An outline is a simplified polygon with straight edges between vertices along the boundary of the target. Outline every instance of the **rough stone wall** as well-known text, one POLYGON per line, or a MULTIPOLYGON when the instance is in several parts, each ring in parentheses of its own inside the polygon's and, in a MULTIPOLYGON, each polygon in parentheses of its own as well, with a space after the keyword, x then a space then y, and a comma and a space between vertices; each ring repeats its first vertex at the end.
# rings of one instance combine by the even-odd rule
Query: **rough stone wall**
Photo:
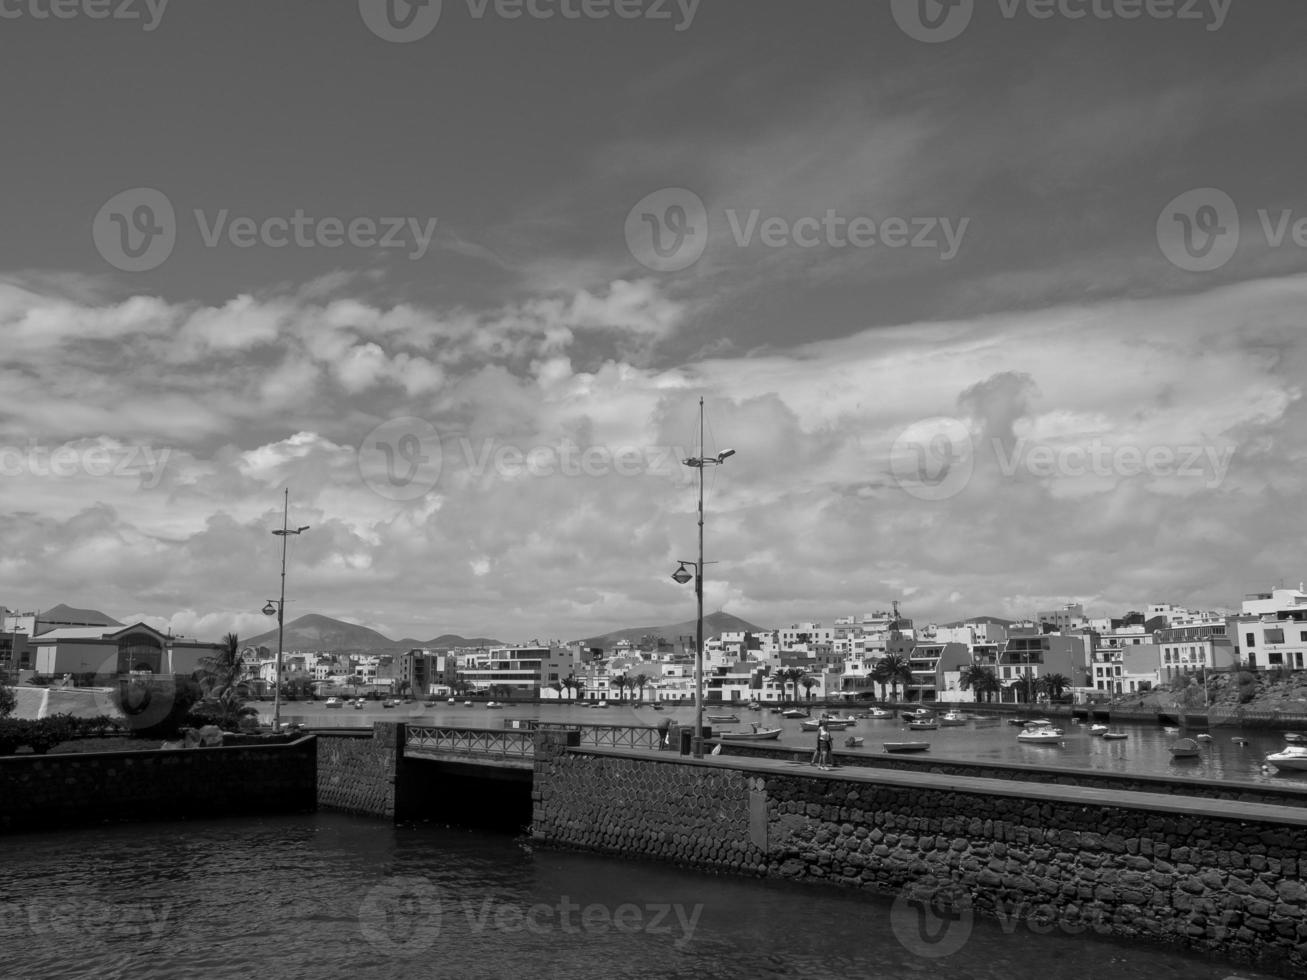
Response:
POLYGON ((405 725, 400 723, 376 722, 369 738, 324 735, 318 736, 317 765, 317 805, 321 808, 392 819, 396 816, 396 779, 405 736, 405 725))
POLYGON ((311 737, 286 745, 11 756, 0 758, 0 833, 133 821, 181 819, 253 813, 310 811, 314 808, 315 744, 311 737))
POLYGON ((533 835, 538 840, 562 846, 658 859, 724 871, 761 874, 765 869, 765 852, 750 836, 750 790, 762 790, 742 772, 708 766, 675 765, 570 752, 556 755, 536 777, 533 835))
POLYGON ((1285 976, 1301 976, 1307 968, 1307 828, 1098 805, 841 781, 822 776, 757 774, 700 764, 597 756, 574 751, 557 755, 537 775, 536 838, 544 843, 669 860, 702 868, 845 885, 888 896, 908 895, 948 909, 991 918, 1055 921, 1108 935, 1174 943, 1285 976))

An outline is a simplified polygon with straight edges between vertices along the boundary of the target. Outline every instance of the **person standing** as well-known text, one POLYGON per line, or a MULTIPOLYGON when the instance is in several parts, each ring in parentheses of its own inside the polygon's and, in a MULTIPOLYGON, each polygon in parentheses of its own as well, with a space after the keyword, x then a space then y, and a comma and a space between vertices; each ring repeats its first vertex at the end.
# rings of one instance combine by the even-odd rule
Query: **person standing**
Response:
POLYGON ((831 767, 832 736, 825 722, 819 724, 817 742, 818 768, 828 771, 831 767))

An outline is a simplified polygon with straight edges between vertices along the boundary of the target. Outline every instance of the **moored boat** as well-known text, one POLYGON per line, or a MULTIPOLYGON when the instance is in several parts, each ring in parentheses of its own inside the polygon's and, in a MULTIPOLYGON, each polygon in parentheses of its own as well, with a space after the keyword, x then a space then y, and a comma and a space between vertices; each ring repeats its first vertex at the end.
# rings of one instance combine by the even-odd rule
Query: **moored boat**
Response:
POLYGON ((707 714, 706 717, 710 722, 719 723, 737 723, 741 720, 735 714, 707 714))
POLYGON ((1057 744, 1064 741, 1064 733, 1062 729, 1054 727, 1046 720, 1041 723, 1031 722, 1017 735, 1017 740, 1026 744, 1057 744))
POLYGON ((864 738, 860 736, 849 736, 844 741, 844 745, 850 748, 861 747, 864 742, 864 738))
POLYGON ((1089 725, 1088 731, 1091 736, 1100 736, 1106 734, 1109 730, 1109 726, 1105 724, 1097 723, 1089 725))
POLYGON ((966 725, 969 719, 966 715, 961 712, 954 710, 950 710, 939 717, 939 724, 943 726, 962 726, 966 725))
POLYGON ((869 719, 887 719, 893 717, 892 712, 882 708, 877 707, 873 707, 862 713, 862 716, 869 719))
POLYGON ((1287 742, 1294 743, 1300 743, 1307 742, 1307 734, 1292 732, 1284 733, 1284 737, 1287 742))
POLYGON ((1200 753, 1199 745, 1195 740, 1187 738, 1182 738, 1177 740, 1170 747, 1171 754, 1173 758, 1189 758, 1198 757, 1200 753))
POLYGON ((327 708, 336 708, 338 709, 342 707, 342 702, 337 697, 330 697, 326 699, 325 706, 327 708))
POLYGON ((1102 734, 1102 739, 1105 741, 1118 740, 1123 740, 1128 738, 1128 733, 1117 731, 1107 731, 1102 734))
POLYGON ((810 713, 802 709, 793 708, 791 709, 787 709, 781 712, 782 717, 793 719, 798 718, 807 718, 810 713))
POLYGON ((853 724, 853 722, 842 720, 829 719, 825 720, 803 720, 801 723, 801 729, 805 731, 817 731, 821 724, 825 724, 828 729, 833 730, 843 730, 853 724))
POLYGON ((488 709, 501 709, 504 707, 501 703, 494 701, 488 701, 485 706, 488 709))
POLYGON ((926 718, 909 721, 907 728, 910 730, 936 730, 939 726, 939 722, 933 719, 926 718))
POLYGON ((883 746, 886 752, 895 753, 904 753, 911 752, 928 751, 930 743, 922 741, 908 741, 906 742, 884 742, 883 746))
POLYGON ((715 737, 722 740, 735 741, 776 740, 784 730, 780 728, 768 729, 760 729, 757 724, 752 724, 752 731, 724 732, 717 733, 715 737))
POLYGON ((1299 770, 1307 770, 1307 746, 1297 745, 1290 745, 1279 752, 1266 755, 1266 762, 1274 766, 1278 769, 1299 770))

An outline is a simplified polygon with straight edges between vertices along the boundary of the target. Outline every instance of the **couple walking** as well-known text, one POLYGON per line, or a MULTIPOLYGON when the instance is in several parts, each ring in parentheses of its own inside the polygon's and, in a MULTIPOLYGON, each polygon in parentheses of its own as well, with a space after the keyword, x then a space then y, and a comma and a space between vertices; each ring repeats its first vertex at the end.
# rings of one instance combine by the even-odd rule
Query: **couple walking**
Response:
POLYGON ((812 759, 810 764, 817 765, 819 769, 828 770, 833 768, 833 758, 832 754, 833 742, 831 732, 824 721, 819 724, 817 735, 817 742, 812 759))

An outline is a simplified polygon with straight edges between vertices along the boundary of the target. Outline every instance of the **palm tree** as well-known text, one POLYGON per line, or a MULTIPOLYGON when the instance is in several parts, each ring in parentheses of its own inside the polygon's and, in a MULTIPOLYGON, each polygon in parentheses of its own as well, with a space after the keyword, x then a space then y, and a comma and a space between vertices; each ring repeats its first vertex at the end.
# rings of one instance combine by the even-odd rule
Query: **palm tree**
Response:
POLYGON ((648 682, 648 676, 640 672, 634 677, 632 682, 638 690, 638 699, 643 701, 643 692, 644 688, 648 682))
POLYGON ((1051 699, 1056 700, 1061 698, 1067 689, 1072 686, 1070 679, 1059 673, 1051 673, 1040 678, 1041 685, 1043 692, 1048 694, 1051 699))
POLYGON ((781 683, 782 700, 785 696, 785 689, 786 685, 792 682, 794 685, 795 694, 794 701, 798 703, 798 686, 805 674, 801 668, 795 667, 783 668, 776 671, 776 677, 781 683))
POLYGON ((809 702, 812 700, 812 688, 817 684, 814 678, 805 675, 800 682, 804 688, 809 702))
POLYGON ((561 701, 561 695, 564 688, 563 684, 557 680, 547 685, 549 689, 553 690, 558 696, 561 701))
POLYGON ((973 690, 976 703, 980 703, 982 696, 987 702, 1001 685, 993 668, 985 665, 970 664, 964 667, 960 673, 959 684, 962 690, 973 690))
POLYGON ((223 728, 238 728, 244 718, 257 716, 257 708, 247 705, 241 682, 244 666, 237 634, 229 632, 223 637, 221 649, 214 655, 203 659, 198 674, 203 699, 191 710, 223 728))
POLYGON ((912 682, 912 676, 910 663, 906 657, 897 653, 889 653, 880 659, 873 668, 872 675, 874 679, 883 684, 889 684, 891 688, 892 699, 897 701, 898 686, 901 681, 905 686, 912 682))

